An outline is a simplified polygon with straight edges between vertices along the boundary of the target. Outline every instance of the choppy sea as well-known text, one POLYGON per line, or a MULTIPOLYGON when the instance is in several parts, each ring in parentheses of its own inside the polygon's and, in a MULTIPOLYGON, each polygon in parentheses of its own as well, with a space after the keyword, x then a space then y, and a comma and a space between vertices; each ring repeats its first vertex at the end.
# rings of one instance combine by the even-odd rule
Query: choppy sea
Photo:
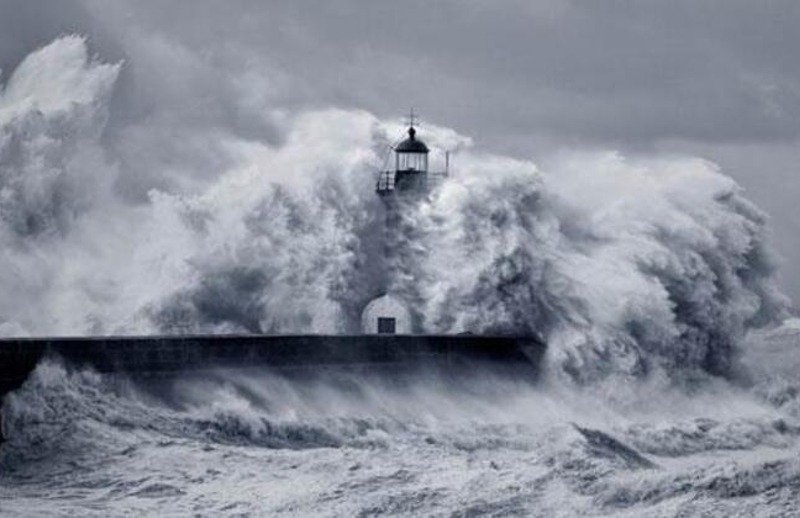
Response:
POLYGON ((536 383, 481 375, 462 382, 444 381, 433 373, 399 384, 363 376, 289 380, 271 372, 220 372, 200 377, 177 379, 156 391, 122 380, 50 362, 41 365, 23 387, 6 400, 4 428, 9 439, 0 450, 0 515, 5 516, 596 516, 707 517, 800 516, 800 413, 798 407, 800 330, 790 325, 752 337, 743 364, 749 376, 739 381, 712 381, 687 390, 644 381, 622 386, 563 387, 543 379, 536 383))

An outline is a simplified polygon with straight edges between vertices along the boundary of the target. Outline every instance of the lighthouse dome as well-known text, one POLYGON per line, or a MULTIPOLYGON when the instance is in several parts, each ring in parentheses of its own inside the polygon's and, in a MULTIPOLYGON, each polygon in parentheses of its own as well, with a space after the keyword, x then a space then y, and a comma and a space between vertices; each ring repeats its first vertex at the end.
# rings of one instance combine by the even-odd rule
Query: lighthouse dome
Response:
POLYGON ((400 153, 428 153, 429 149, 424 142, 416 138, 416 131, 413 126, 408 129, 408 138, 400 142, 395 148, 395 152, 400 153))

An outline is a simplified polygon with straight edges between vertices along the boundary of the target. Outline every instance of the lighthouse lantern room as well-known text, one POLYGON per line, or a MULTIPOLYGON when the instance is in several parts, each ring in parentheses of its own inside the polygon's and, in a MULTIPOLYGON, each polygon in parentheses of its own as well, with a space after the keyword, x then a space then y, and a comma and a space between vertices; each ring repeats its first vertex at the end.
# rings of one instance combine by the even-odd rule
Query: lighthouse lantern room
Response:
MULTIPOLYGON (((412 110, 407 131, 407 137, 393 148, 394 156, 394 170, 383 171, 379 175, 375 191, 382 196, 422 193, 427 192, 431 178, 428 169, 429 147, 417 137, 417 131, 415 127, 415 116, 412 110)), ((446 176, 446 171, 434 176, 446 176)))

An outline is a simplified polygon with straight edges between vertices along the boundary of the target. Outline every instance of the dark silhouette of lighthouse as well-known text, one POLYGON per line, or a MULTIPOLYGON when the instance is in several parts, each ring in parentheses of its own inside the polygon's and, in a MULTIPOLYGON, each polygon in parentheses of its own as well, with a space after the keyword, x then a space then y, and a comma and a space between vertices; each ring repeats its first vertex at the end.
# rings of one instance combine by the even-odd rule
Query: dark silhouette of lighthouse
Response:
POLYGON ((404 211, 411 210, 418 201, 426 196, 435 185, 449 174, 449 152, 446 156, 445 171, 434 173, 429 172, 429 147, 417 136, 416 119, 412 108, 409 119, 406 138, 393 147, 393 168, 379 172, 376 184, 376 192, 381 199, 385 216, 380 238, 382 242, 382 264, 380 288, 381 295, 369 302, 363 311, 361 321, 363 333, 396 334, 408 334, 419 332, 419 315, 415 312, 407 294, 396 293, 392 285, 392 275, 402 270, 403 231, 402 226, 404 211))
POLYGON ((445 155, 445 170, 441 172, 429 172, 428 168, 430 151, 428 147, 421 139, 417 138, 417 131, 415 127, 416 117, 412 108, 409 117, 409 125, 406 138, 393 147, 394 157, 394 170, 382 171, 379 175, 376 187, 376 191, 387 203, 391 203, 393 197, 400 196, 417 196, 426 194, 433 186, 449 174, 449 151, 445 155))

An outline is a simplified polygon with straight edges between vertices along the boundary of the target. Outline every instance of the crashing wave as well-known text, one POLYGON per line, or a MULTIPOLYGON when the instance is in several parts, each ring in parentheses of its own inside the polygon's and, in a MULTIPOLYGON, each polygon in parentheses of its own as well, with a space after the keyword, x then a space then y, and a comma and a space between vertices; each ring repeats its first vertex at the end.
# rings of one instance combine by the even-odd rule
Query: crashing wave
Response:
MULTIPOLYGON (((84 39, 70 35, 31 54, 7 80, 0 103, 0 290, 24 295, 0 304, 0 329, 7 333, 39 335, 216 332, 351 332, 359 328, 359 312, 375 291, 368 248, 375 239, 377 213, 370 172, 378 166, 378 149, 387 142, 386 124, 366 113, 331 110, 285 116, 285 134, 280 146, 229 136, 222 144, 232 163, 198 192, 152 188, 146 202, 133 204, 114 190, 128 169, 111 165, 125 155, 101 139, 120 67, 89 60, 84 39)), ((402 255, 392 270, 394 289, 406 296, 429 332, 534 332, 546 338, 551 365, 572 379, 589 382, 613 374, 637 378, 664 372, 674 378, 731 374, 746 331, 783 317, 787 302, 774 285, 774 264, 765 240, 766 218, 714 164, 691 158, 636 160, 613 154, 580 156, 542 172, 528 162, 466 151, 458 157, 458 172, 427 201, 404 212, 402 255)), ((430 127, 431 143, 453 139, 452 131, 430 127)))

